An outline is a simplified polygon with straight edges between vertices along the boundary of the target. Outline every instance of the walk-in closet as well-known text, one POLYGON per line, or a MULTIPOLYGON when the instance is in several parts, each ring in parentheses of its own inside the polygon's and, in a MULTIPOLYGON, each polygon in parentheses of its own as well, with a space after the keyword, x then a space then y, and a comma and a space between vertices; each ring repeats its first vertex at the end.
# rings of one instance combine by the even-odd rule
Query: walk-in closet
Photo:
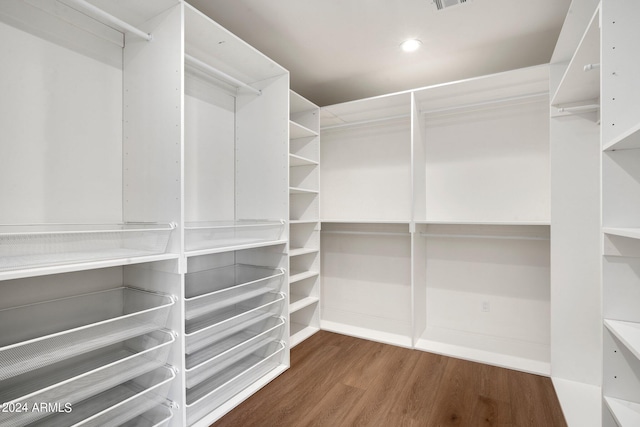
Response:
MULTIPOLYGON (((640 423, 640 66, 640 3, 634 0, 561 0, 561 22, 535 32, 547 45, 545 60, 524 58, 535 50, 521 36, 477 67, 459 67, 449 80, 415 79, 409 57, 395 52, 399 74, 380 68, 370 81, 357 72, 358 56, 346 60, 338 43, 318 56, 349 73, 313 83, 325 69, 309 58, 305 36, 320 39, 343 26, 353 7, 295 2, 286 6, 248 0, 238 2, 165 0, 1 0, 0 5, 0 293, 0 427, 79 426, 220 427, 265 422, 286 427, 313 425, 481 425, 514 425, 588 427, 639 427, 640 423), (497 70, 491 62, 500 56, 520 65, 497 70), (235 33, 247 34, 260 49, 235 33)), ((456 22, 465 28, 487 0, 424 0, 425 15, 444 27, 456 22)), ((362 22, 349 22, 352 33, 365 32, 380 16, 367 9, 362 22)), ((422 39, 415 48, 432 49, 434 61, 444 61, 437 42, 422 39)), ((389 22, 418 6, 405 3, 389 22)), ((383 51, 399 50, 396 41, 383 44, 383 51)))

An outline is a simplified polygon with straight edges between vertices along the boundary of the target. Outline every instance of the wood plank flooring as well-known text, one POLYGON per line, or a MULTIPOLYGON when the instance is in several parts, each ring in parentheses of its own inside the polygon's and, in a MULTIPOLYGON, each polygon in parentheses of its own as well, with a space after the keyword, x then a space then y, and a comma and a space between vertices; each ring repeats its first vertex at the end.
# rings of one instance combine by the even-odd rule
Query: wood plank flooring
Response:
POLYGON ((566 425, 550 378, 490 366, 321 331, 292 349, 290 369, 213 425, 217 427, 296 427, 315 426, 319 427, 366 426, 397 427, 565 427, 566 425))

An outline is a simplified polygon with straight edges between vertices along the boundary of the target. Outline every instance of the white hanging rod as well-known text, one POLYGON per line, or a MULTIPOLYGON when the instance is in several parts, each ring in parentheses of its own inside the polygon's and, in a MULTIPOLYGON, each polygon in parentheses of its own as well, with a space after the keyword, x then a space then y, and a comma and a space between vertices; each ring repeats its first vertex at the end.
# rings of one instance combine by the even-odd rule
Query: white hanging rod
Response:
POLYGON ((421 232, 420 235, 421 237, 432 238, 430 237, 439 238, 466 238, 489 239, 512 240, 550 240, 550 238, 546 236, 534 236, 512 235, 479 234, 457 234, 435 233, 429 233, 421 232))
POLYGON ((404 118, 410 117, 410 114, 405 114, 401 115, 389 116, 386 117, 374 119, 350 122, 333 125, 325 126, 320 129, 322 130, 326 130, 352 126, 364 125, 369 124, 385 121, 389 121, 404 118))
POLYGON ((385 236, 409 236, 409 232, 404 233, 402 232, 387 232, 365 231, 349 231, 327 230, 321 230, 321 233, 326 234, 349 235, 362 235, 385 236))
POLYGON ((421 111, 421 114, 433 114, 463 109, 481 107, 489 105, 498 104, 508 102, 531 99, 544 97, 548 96, 548 92, 539 92, 533 94, 503 98, 487 101, 476 103, 461 105, 438 109, 432 110, 425 110, 421 111))
POLYGON ((195 66, 207 72, 228 82, 237 87, 245 89, 259 96, 262 92, 235 78, 215 68, 208 64, 201 61, 190 55, 185 54, 185 62, 193 66, 195 66))
POLYGON ((586 64, 583 68, 584 72, 589 71, 596 69, 598 69, 600 68, 600 64, 598 63, 594 64, 586 64))
POLYGON ((588 104, 590 105, 585 105, 569 107, 560 107, 558 108, 558 112, 563 113, 576 113, 587 112, 597 110, 601 107, 597 104, 588 104))
POLYGON ((147 41, 151 41, 153 37, 151 34, 139 29, 128 23, 108 13, 94 5, 89 3, 85 0, 66 0, 66 2, 77 6, 109 23, 114 25, 120 29, 137 36, 147 41))

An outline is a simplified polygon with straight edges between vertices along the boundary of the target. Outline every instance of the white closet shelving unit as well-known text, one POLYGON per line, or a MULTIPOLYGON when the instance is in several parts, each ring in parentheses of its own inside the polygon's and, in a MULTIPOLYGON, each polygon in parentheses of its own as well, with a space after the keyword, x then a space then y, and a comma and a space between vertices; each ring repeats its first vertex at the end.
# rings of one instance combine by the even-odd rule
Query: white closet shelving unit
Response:
POLYGON ((0 401, 11 411, 0 413, 1 426, 39 425, 130 426, 208 426, 289 367, 288 275, 289 149, 289 73, 187 4, 178 0, 142 0, 130 3, 105 0, 10 0, 0 3, 0 50, 7 62, 0 72, 3 88, 0 123, 5 143, 0 150, 0 196, 4 202, 0 219, 0 401), (34 411, 32 404, 50 403, 46 411, 34 411))
POLYGON ((416 179, 414 193, 416 232, 413 239, 415 324, 414 341, 416 348, 549 376, 549 197, 548 67, 540 66, 454 83, 425 88, 414 92, 414 175, 416 179))
POLYGON ((322 303, 321 324, 323 329, 411 348, 411 243, 409 231, 411 216, 411 93, 401 93, 340 104, 322 108, 322 140, 321 157, 322 201, 321 208, 322 230, 322 303))
POLYGON ((185 3, 185 111, 185 252, 187 263, 185 278, 185 355, 186 425, 208 426, 289 366, 287 287, 289 274, 287 247, 288 183, 288 105, 289 77, 286 71, 195 9, 185 3))
POLYGON ((536 373, 549 374, 549 200, 548 67, 542 66, 331 106, 322 108, 322 279, 322 328, 357 336, 536 373))
POLYGON ((178 1, 99 2, 70 1, 6 1, 0 3, 0 48, 5 64, 0 71, 2 89, 0 125, 4 141, 0 150, 0 197, 3 201, 0 236, 0 400, 4 402, 0 425, 133 425, 149 419, 159 426, 176 420, 176 408, 183 404, 179 375, 183 365, 178 343, 181 320, 179 259, 181 250, 180 177, 181 80, 180 71, 180 6, 178 1), (49 404, 43 412, 41 403, 49 404))
POLYGON ((552 379, 567 422, 571 426, 601 426, 601 404, 600 387, 602 375, 601 265, 600 200, 600 61, 600 9, 597 1, 574 1, 571 5, 551 61, 550 70, 550 90, 551 179, 552 183, 551 194, 551 261, 551 369, 552 379))
POLYGON ((290 343, 292 347, 309 337, 320 329, 320 213, 320 138, 319 134, 320 118, 320 111, 318 107, 295 92, 290 91, 289 108, 290 112, 289 133, 289 180, 290 202, 289 247, 290 263, 289 289, 290 343))
POLYGON ((640 16, 640 4, 632 2, 603 1, 600 8, 602 37, 601 54, 602 60, 601 79, 602 97, 601 131, 602 141, 602 212, 603 252, 603 311, 604 323, 603 356, 603 426, 610 427, 617 426, 624 427, 638 425, 640 421, 640 333, 640 274, 637 269, 640 265, 640 196, 640 120, 638 113, 640 106, 640 84, 634 71, 640 64, 640 57, 635 42, 640 36, 640 28, 635 24, 640 16))

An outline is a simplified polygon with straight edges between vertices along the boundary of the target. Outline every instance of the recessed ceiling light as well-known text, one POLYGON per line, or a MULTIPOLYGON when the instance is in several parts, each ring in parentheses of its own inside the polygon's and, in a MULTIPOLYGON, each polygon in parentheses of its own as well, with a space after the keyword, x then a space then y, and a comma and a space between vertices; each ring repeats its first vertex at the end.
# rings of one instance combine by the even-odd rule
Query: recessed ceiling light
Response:
POLYGON ((401 43, 401 47, 403 51, 407 52, 411 52, 415 51, 420 47, 422 43, 420 40, 416 39, 408 39, 401 43))

